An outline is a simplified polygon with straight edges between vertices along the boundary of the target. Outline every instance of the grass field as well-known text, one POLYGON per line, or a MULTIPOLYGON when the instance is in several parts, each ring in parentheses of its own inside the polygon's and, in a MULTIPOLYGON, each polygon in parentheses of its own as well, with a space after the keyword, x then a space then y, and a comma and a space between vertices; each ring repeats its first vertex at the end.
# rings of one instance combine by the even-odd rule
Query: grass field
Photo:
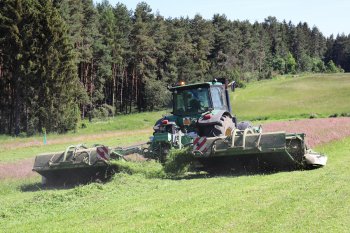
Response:
POLYGON ((103 144, 113 146, 123 146, 132 144, 136 142, 146 142, 152 133, 152 128, 156 120, 160 118, 166 111, 161 111, 157 112, 148 112, 136 114, 118 116, 104 121, 95 121, 93 122, 83 121, 87 128, 79 128, 76 133, 71 132, 63 135, 53 134, 48 134, 47 139, 48 145, 43 145, 43 139, 42 135, 38 135, 31 137, 18 137, 16 138, 4 135, 0 136, 0 162, 9 162, 34 156, 38 154, 50 151, 63 151, 68 146, 82 143, 91 144, 103 144))
MULTIPOLYGON (((280 77, 270 80, 252 83, 243 89, 239 89, 231 95, 231 103, 233 107, 233 111, 240 120, 244 120, 267 121, 296 118, 309 118, 311 114, 316 114, 320 117, 326 117, 333 114, 350 113, 350 74, 311 74, 298 77, 280 77)), ((59 151, 72 144, 87 143, 99 143, 108 145, 119 146, 126 145, 142 141, 147 141, 155 121, 167 112, 162 111, 158 112, 149 112, 111 118, 105 121, 95 121, 91 123, 87 121, 83 121, 78 125, 85 124, 86 128, 79 127, 76 133, 70 132, 64 135, 48 134, 48 145, 42 146, 43 137, 39 135, 32 137, 15 138, 8 136, 0 135, 0 162, 12 161, 33 156, 37 154, 49 151, 59 151), (135 131, 139 129, 149 129, 149 132, 134 133, 137 135, 130 137, 117 136, 109 133, 118 131, 122 133, 135 131), (11 149, 11 145, 23 145, 29 142, 29 146, 24 146, 15 150, 11 149), (78 140, 77 136, 81 136, 78 140), (32 141, 34 145, 31 146, 32 141)))
POLYGON ((80 141, 73 141, 75 142, 69 141, 59 142, 55 144, 42 145, 34 145, 16 149, 6 148, 0 148, 0 162, 11 162, 16 161, 22 159, 33 157, 41 153, 48 152, 53 152, 64 151, 66 147, 72 145, 76 145, 84 143, 91 146, 94 144, 102 144, 114 147, 130 145, 136 143, 146 142, 153 131, 149 130, 144 132, 130 134, 127 136, 120 135, 116 137, 112 135, 105 138, 102 134, 100 137, 90 139, 86 137, 80 141))
POLYGON ((308 118, 312 115, 320 117, 327 117, 334 114, 346 113, 350 115, 350 73, 342 74, 313 74, 296 77, 281 77, 271 80, 256 82, 247 85, 246 89, 238 89, 231 97, 232 108, 239 119, 251 120, 272 119, 308 118))
MULTIPOLYGON (((128 131, 140 129, 150 128, 154 126, 155 121, 162 117, 166 112, 164 111, 160 111, 156 112, 148 112, 126 115, 120 115, 113 118, 109 118, 105 120, 95 120, 91 122, 85 120, 79 123, 78 128, 76 132, 69 132, 65 134, 50 134, 48 135, 50 139, 64 138, 66 137, 80 135, 90 135, 102 133, 110 131, 128 131), (86 128, 81 128, 82 124, 84 124, 86 128)), ((38 135, 31 137, 19 137, 15 138, 10 136, 4 135, 0 135, 0 145, 11 142, 15 142, 22 143, 34 140, 41 141, 43 140, 42 135, 38 135)))
MULTIPOLYGON (((236 89, 236 92, 231 93, 231 103, 233 111, 240 120, 255 120, 268 119, 272 120, 298 118, 309 118, 311 114, 316 114, 320 117, 328 117, 329 115, 345 113, 350 114, 350 73, 338 74, 309 74, 296 77, 287 76, 283 76, 270 80, 255 82, 248 84, 246 88, 240 89, 236 89)), ((79 123, 78 128, 76 132, 70 132, 64 135, 50 134, 49 137, 53 139, 78 135, 86 135, 97 134, 110 131, 121 131, 143 129, 152 127, 156 121, 171 110, 164 111, 139 113, 128 115, 121 115, 105 120, 95 120, 91 123, 86 120, 79 123), (81 128, 83 123, 86 128, 81 128)), ((13 141, 21 143, 33 140, 42 141, 42 135, 38 135, 30 138, 24 137, 20 137, 16 138, 4 135, 0 135, 0 145, 13 141)))
POLYGON ((65 190, 40 190, 37 177, 28 180, 6 181, 0 181, 0 229, 4 232, 138 232, 347 232, 350 219, 350 155, 350 138, 318 148, 330 155, 328 166, 317 170, 286 172, 267 175, 200 177, 176 180, 152 178, 146 178, 141 174, 132 175, 120 174, 107 184, 92 184, 65 190))
MULTIPOLYGON (((253 174, 244 176, 229 175, 208 177, 201 175, 176 179, 157 178, 157 174, 162 174, 160 165, 155 163, 136 166, 137 174, 131 175, 122 173, 106 184, 93 184, 67 189, 59 189, 45 190, 41 188, 39 176, 18 179, 0 180, 0 232, 234 232, 348 232, 350 219, 350 138, 315 148, 329 155, 329 163, 325 168, 307 171, 282 172, 268 175, 253 174)), ((350 112, 350 74, 331 74, 327 75, 307 75, 299 77, 282 77, 272 80, 249 84, 245 89, 238 89, 232 96, 233 110, 240 120, 276 120, 296 118, 307 118, 312 114, 323 116, 350 112)), ((114 146, 126 145, 147 140, 151 133, 153 124, 166 111, 136 114, 126 116, 118 116, 112 119, 90 123, 85 121, 86 128, 79 128, 77 133, 70 132, 64 135, 48 134, 48 145, 42 145, 42 135, 26 138, 14 138, 0 135, 0 163, 9 162, 31 157, 43 152, 63 150, 66 146, 84 142, 89 144, 98 143, 114 146)))
MULTIPOLYGON (((248 84, 246 88, 240 89, 236 89, 236 92, 231 93, 231 103, 234 114, 241 120, 277 120, 307 118, 315 114, 321 117, 327 117, 331 115, 345 113, 350 114, 350 73, 338 74, 309 74, 296 77, 286 76, 279 77, 272 80, 261 81, 248 84)), ((78 128, 76 132, 70 132, 64 135, 50 134, 49 137, 53 139, 70 136, 98 134, 110 131, 121 131, 151 128, 157 120, 171 110, 165 111, 149 112, 126 115, 121 115, 102 121, 96 120, 90 123, 86 120, 79 123, 78 128), (85 128, 80 127, 85 124, 85 128)), ((22 143, 33 140, 42 141, 42 136, 40 135, 28 138, 24 137, 15 138, 4 135, 0 135, 0 146, 9 142, 15 142, 22 143)))
MULTIPOLYGON (((299 118, 307 118, 312 114, 317 114, 320 116, 328 116, 337 113, 350 113, 350 74, 314 74, 297 77, 280 77, 273 80, 252 83, 243 89, 238 89, 231 97, 231 102, 234 112, 240 120, 269 120, 299 118)), ((137 137, 127 138, 104 135, 106 132, 115 131, 125 132, 140 129, 151 129, 155 121, 167 112, 161 111, 159 112, 149 112, 111 118, 105 121, 95 121, 91 123, 87 121, 81 122, 76 133, 71 132, 63 135, 52 134, 48 135, 48 139, 49 145, 43 146, 40 142, 44 139, 39 135, 28 138, 24 137, 15 138, 4 135, 0 136, 0 161, 10 161, 25 158, 33 154, 41 153, 47 151, 54 151, 59 150, 71 144, 70 142, 55 143, 53 146, 51 140, 58 140, 62 138, 72 138, 72 142, 76 144, 81 143, 98 143, 116 145, 124 145, 136 142, 147 140, 149 133, 140 133, 137 137), (28 149, 23 148, 16 151, 10 150, 4 146, 11 143, 18 144, 23 144, 34 141, 36 144, 28 149), (79 135, 87 137, 78 142, 73 140, 79 135), (90 140, 89 135, 98 135, 90 140), (81 124, 85 124, 86 128, 80 128, 81 124)))

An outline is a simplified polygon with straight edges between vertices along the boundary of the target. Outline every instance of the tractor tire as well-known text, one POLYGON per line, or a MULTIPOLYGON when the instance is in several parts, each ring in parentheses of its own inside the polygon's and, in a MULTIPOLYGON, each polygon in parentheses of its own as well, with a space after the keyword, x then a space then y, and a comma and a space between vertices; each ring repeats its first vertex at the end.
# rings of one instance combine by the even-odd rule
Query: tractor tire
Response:
POLYGON ((159 127, 160 123, 161 125, 162 119, 161 119, 157 120, 157 121, 154 126, 153 129, 154 130, 153 134, 159 132, 160 132, 159 127))
POLYGON ((229 136, 230 136, 232 132, 235 128, 235 124, 233 121, 232 117, 231 117, 227 115, 223 115, 220 119, 220 121, 215 124, 214 125, 209 127, 208 130, 203 131, 207 134, 202 136, 210 137, 229 136))

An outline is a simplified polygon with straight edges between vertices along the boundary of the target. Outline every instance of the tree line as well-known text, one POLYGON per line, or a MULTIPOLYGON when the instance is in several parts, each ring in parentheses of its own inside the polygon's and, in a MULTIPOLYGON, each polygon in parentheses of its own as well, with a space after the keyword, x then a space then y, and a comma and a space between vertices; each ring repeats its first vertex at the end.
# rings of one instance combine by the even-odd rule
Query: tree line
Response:
POLYGON ((211 80, 215 77, 226 77, 231 80, 235 80, 240 85, 253 80, 268 79, 278 74, 293 74, 301 72, 336 72, 350 70, 350 35, 341 35, 326 37, 317 28, 301 22, 295 25, 291 22, 279 21, 274 17, 267 17, 264 22, 232 21, 224 15, 216 14, 210 19, 204 19, 199 13, 193 17, 166 18, 158 13, 154 13, 149 5, 144 2, 139 3, 133 12, 120 2, 113 7, 107 0, 95 5, 92 0, 0 0, 0 133, 15 134, 22 132, 29 134, 40 132, 44 129, 50 132, 64 132, 74 129, 81 118, 103 117, 162 108, 169 102, 166 86, 179 81, 194 82, 211 80))

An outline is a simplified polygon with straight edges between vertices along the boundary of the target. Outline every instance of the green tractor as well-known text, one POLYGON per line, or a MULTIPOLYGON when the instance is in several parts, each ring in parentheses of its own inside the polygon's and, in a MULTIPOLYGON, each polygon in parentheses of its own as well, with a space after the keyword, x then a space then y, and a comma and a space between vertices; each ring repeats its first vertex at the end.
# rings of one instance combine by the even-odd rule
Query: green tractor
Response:
POLYGON ((197 137, 211 137, 230 136, 235 128, 244 129, 250 126, 249 122, 243 122, 237 125, 236 117, 232 114, 228 89, 235 90, 234 82, 228 84, 226 79, 216 79, 211 82, 187 85, 183 82, 168 88, 172 93, 172 98, 173 110, 170 115, 165 116, 157 121, 154 127, 154 133, 150 143, 150 155, 156 158, 163 162, 171 148, 181 148, 192 144, 197 137))
POLYGON ((226 79, 216 79, 210 82, 186 85, 182 82, 167 88, 172 92, 172 100, 173 108, 171 114, 163 117, 156 122, 153 135, 147 143, 124 148, 114 148, 98 145, 91 148, 70 146, 66 151, 55 153, 47 153, 36 157, 33 170, 42 175, 45 181, 69 180, 80 181, 86 180, 86 176, 93 179, 104 179, 115 172, 111 166, 111 160, 121 159, 130 154, 140 154, 146 158, 155 159, 163 163, 165 162, 170 149, 181 149, 185 147, 191 150, 191 156, 202 166, 215 166, 219 167, 230 166, 246 166, 245 161, 257 161, 259 165, 275 169, 288 169, 318 167, 325 166, 328 157, 310 150, 305 143, 305 134, 274 132, 263 133, 261 126, 255 128, 248 122, 237 122, 236 117, 232 114, 229 94, 229 90, 234 91, 235 83, 228 83, 226 79))

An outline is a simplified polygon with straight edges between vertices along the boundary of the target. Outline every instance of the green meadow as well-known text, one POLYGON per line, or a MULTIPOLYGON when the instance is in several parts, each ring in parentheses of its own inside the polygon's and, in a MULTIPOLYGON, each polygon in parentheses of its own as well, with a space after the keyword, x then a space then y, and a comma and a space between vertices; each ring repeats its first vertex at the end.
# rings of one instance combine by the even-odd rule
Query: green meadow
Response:
MULTIPOLYGON (((327 154, 329 162, 326 167, 314 170, 242 175, 230 174, 215 176, 201 173, 169 178, 164 175, 161 165, 155 162, 137 163, 131 168, 114 176, 112 180, 104 184, 98 183, 68 188, 45 189, 40 183, 40 176, 25 178, 0 180, 0 232, 328 232, 347 232, 350 214, 350 137, 339 141, 319 146, 314 149, 327 154)), ((244 88, 232 93, 231 99, 234 112, 240 120, 269 121, 302 118, 346 115, 350 113, 350 74, 311 74, 298 77, 279 77, 272 80, 250 83, 244 88)), ((117 116, 104 121, 80 122, 77 132, 70 132, 64 135, 48 134, 48 145, 42 145, 42 135, 14 138, 7 136, 0 136, 0 164, 33 157, 37 154, 49 151, 62 151, 67 145, 83 143, 91 144, 98 143, 114 146, 121 146, 146 141, 151 134, 153 123, 167 111, 142 113, 125 116, 117 116), (76 137, 82 140, 77 142, 76 137)))
MULTIPOLYGON (((305 171, 282 172, 273 174, 237 176, 228 174, 224 176, 209 176, 201 175, 172 179, 149 177, 144 169, 132 175, 122 173, 115 176, 109 183, 103 184, 94 183, 69 189, 44 190, 40 185, 38 177, 22 180, 6 180, 0 182, 0 228, 2 232, 347 232, 350 219, 350 155, 350 138, 317 148, 330 156, 328 166, 320 169, 305 171)), ((157 163, 151 163, 146 170, 154 170, 161 169, 157 163)))
POLYGON ((269 120, 299 118, 320 117, 328 117, 337 114, 339 117, 341 114, 350 116, 350 73, 344 73, 342 74, 311 74, 293 77, 294 76, 284 76, 271 80, 256 82, 248 84, 246 88, 239 89, 231 95, 231 103, 233 111, 239 119, 250 120, 269 120))

